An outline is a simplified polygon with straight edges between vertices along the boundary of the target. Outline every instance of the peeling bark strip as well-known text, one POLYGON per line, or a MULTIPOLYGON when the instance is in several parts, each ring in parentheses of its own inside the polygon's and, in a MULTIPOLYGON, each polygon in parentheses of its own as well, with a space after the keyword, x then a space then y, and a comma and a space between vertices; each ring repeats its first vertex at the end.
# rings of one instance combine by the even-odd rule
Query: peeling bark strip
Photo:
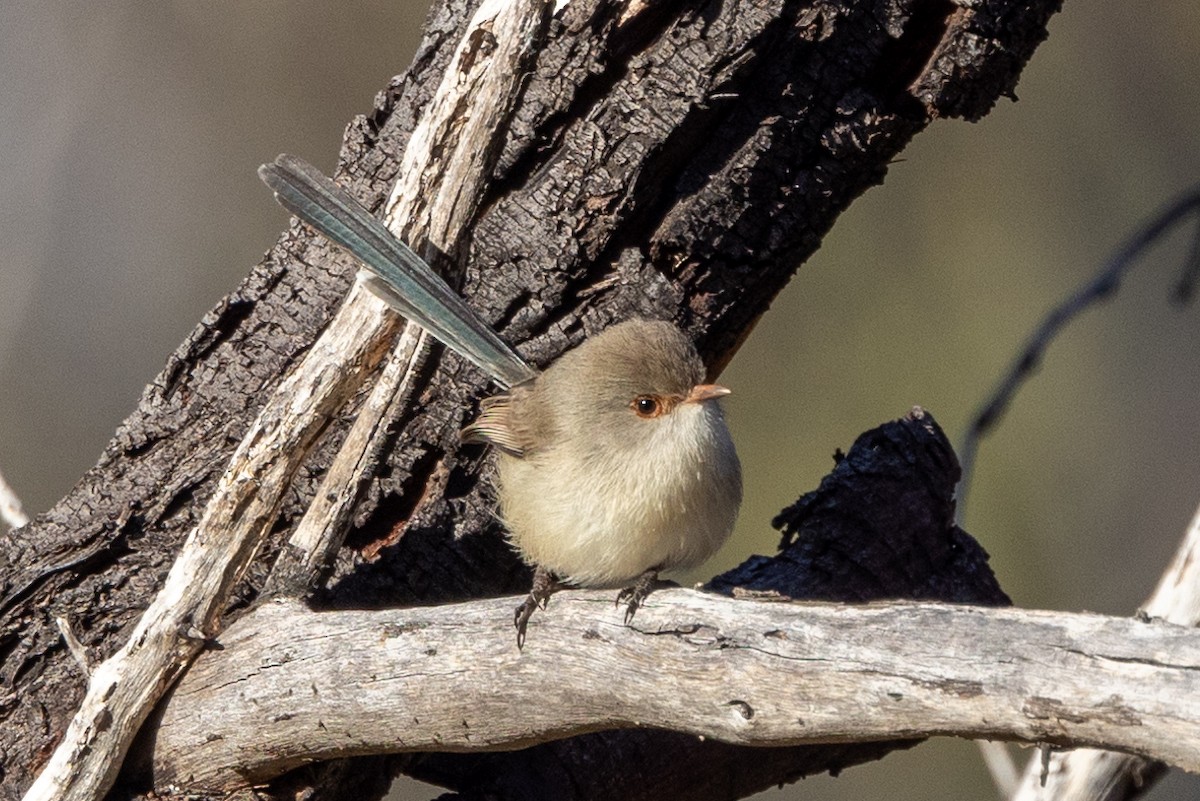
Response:
POLYGON ((1200 632, 1185 627, 1081 614, 929 604, 846 606, 737 600, 679 589, 656 592, 632 627, 623 626, 608 593, 571 591, 555 599, 554 613, 522 653, 512 647, 510 632, 495 623, 509 615, 511 599, 383 612, 313 613, 294 603, 268 604, 233 625, 217 651, 204 654, 181 681, 156 731, 153 760, 154 784, 162 792, 177 784, 220 793, 257 783, 312 760, 364 753, 506 749, 612 727, 663 728, 745 745, 780 746, 943 734, 1120 749, 1158 758, 1188 770, 1200 772, 1200 632))
MULTIPOLYGON (((466 247, 473 221, 503 140, 504 132, 525 80, 531 53, 543 36, 549 8, 542 0, 487 0, 473 16, 469 34, 463 37, 430 107, 421 118, 406 149, 400 178, 390 195, 386 217, 390 228, 432 263, 457 259, 466 247)), ((301 522, 275 564, 265 592, 307 594, 329 568, 348 531, 354 506, 388 439, 387 419, 393 419, 411 403, 427 341, 421 328, 410 321, 357 416, 301 522)))
POLYGON ((511 116, 527 78, 530 61, 545 32, 551 8, 548 0, 484 0, 472 18, 469 32, 462 37, 429 107, 423 111, 406 149, 395 186, 387 204, 388 225, 414 248, 426 242, 437 252, 457 257, 488 185, 511 116))
MULTIPOLYGON (((266 597, 291 596, 304 597, 316 587, 322 575, 327 572, 350 527, 349 519, 363 483, 368 479, 370 466, 376 463, 387 440, 385 420, 394 415, 396 405, 410 402, 426 339, 425 330, 412 323, 406 323, 391 353, 380 370, 366 402, 360 407, 352 425, 303 517, 285 547, 280 550, 261 593, 266 597)), ((388 310, 379 309, 380 316, 391 314, 388 310)))
MULTIPOLYGON (((694 335, 711 364, 720 365, 852 199, 882 178, 889 162, 933 116, 978 116, 1013 87, 1058 0, 979 0, 966 6, 920 0, 791 3, 738 0, 669 4, 573 0, 558 11, 536 53, 493 171, 468 222, 470 241, 465 293, 533 362, 544 363, 611 321, 637 314, 670 317, 694 335)), ((344 298, 354 268, 325 242, 295 228, 179 348, 95 465, 52 511, 0 541, 0 799, 19 798, 65 733, 86 685, 52 618, 70 619, 83 645, 102 660, 118 651, 199 521, 234 451, 270 396, 313 344, 344 298)), ((526 573, 496 532, 475 452, 459 453, 453 435, 482 387, 480 374, 447 355, 430 361, 413 375, 415 405, 394 409, 384 428, 404 432, 384 458, 365 460, 372 479, 352 516, 357 525, 323 600, 346 605, 429 603, 518 591, 526 573), (363 565, 357 550, 378 551, 377 561, 363 565)), ((725 746, 662 733, 626 732, 482 759, 515 795, 535 775, 565 798, 573 785, 602 796, 595 777, 632 778, 620 797, 663 797, 722 778, 732 788, 758 787, 863 759, 864 750, 761 749, 735 781, 728 767, 748 762, 725 746), (643 744, 671 769, 632 777, 629 758, 643 744)), ((410 133, 432 102, 477 5, 470 0, 441 0, 429 17, 425 40, 410 70, 382 93, 374 113, 350 126, 343 151, 342 179, 373 208, 392 191, 410 133)), ((350 414, 335 417, 269 518, 274 529, 237 590, 239 602, 254 598, 269 563, 304 511, 346 431, 350 414)), ((397 766, 368 759, 325 779, 313 772, 261 790, 278 798, 322 786, 328 798, 359 798, 361 788, 376 794, 397 766)), ((461 786, 471 767, 467 759, 425 755, 405 769, 461 786)), ((852 591, 861 576, 848 564, 828 583, 852 591)))

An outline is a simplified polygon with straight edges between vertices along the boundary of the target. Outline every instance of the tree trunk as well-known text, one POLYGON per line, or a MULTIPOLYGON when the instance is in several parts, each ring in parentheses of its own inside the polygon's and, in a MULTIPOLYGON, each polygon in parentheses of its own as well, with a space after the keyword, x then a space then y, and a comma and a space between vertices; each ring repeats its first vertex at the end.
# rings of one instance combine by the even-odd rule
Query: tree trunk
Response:
MULTIPOLYGON (((471 229, 462 290, 474 306, 532 361, 541 365, 613 321, 635 315, 671 318, 692 335, 705 359, 718 370, 852 198, 883 179, 888 164, 916 132, 938 116, 977 119, 1012 88, 1059 3, 984 0, 967 7, 937 0, 876 2, 623 4, 577 0, 556 13, 540 46, 471 229)), ((194 528, 236 446, 273 390, 334 316, 354 273, 349 259, 306 229, 294 226, 236 290, 217 306, 178 349, 114 436, 99 462, 56 507, 2 541, 0 748, 4 799, 22 794, 61 737, 81 698, 86 677, 63 643, 55 617, 66 617, 94 659, 112 654, 160 586, 186 534, 194 528)), ((483 376, 453 355, 438 352, 420 369, 412 403, 388 421, 395 440, 369 467, 372 480, 355 507, 353 531, 317 604, 378 607, 473 598, 527 590, 528 572, 504 542, 492 515, 482 454, 458 448, 457 433, 486 387, 483 376)), ((284 778, 266 791, 280 795, 315 786, 331 799, 382 789, 397 768, 440 781, 467 793, 525 794, 529 777, 540 777, 544 795, 666 795, 648 776, 667 762, 714 795, 731 796, 882 753, 884 746, 757 750, 749 760, 739 749, 663 733, 617 731, 515 753, 366 759, 284 778), (711 779, 739 759, 750 779, 715 790, 711 779), (495 778, 525 776, 520 786, 495 778)), ((351 124, 344 143, 340 179, 377 209, 397 176, 410 132, 435 91, 475 4, 450 0, 435 6, 413 66, 380 94, 374 113, 351 124)), ((310 500, 354 414, 351 410, 328 426, 284 500, 272 536, 237 589, 233 612, 254 600, 282 543, 310 500)), ((830 598, 858 598, 906 592, 888 579, 863 589, 863 575, 848 559, 828 580, 830 598)), ((943 562, 929 586, 951 584, 958 566, 943 562)), ((135 776, 125 790, 145 792, 135 776)))

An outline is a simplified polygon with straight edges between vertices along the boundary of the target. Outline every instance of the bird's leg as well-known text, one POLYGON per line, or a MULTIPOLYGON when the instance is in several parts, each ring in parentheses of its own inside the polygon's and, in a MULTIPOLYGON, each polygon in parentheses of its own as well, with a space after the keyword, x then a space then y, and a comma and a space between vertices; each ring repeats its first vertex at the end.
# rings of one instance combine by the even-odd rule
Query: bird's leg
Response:
POLYGON ((620 606, 623 602, 627 602, 624 620, 625 625, 630 625, 635 614, 644 601, 653 590, 658 582, 658 576, 660 568, 656 567, 646 571, 636 580, 634 584, 621 590, 616 599, 615 605, 620 606))
POLYGON ((544 610, 551 595, 565 585, 556 578, 551 572, 540 566, 536 566, 531 591, 524 601, 516 608, 514 618, 514 625, 517 630, 517 643, 519 649, 523 647, 525 639, 527 624, 534 611, 540 608, 544 610))

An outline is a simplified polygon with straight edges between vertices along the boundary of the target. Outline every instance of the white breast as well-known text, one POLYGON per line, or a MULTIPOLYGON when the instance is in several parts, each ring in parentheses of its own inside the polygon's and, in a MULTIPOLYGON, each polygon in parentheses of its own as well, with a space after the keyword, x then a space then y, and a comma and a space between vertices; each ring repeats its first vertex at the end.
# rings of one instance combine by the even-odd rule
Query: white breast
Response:
POLYGON ((581 587, 622 587, 630 584, 648 569, 686 568, 703 562, 721 546, 731 531, 741 499, 740 465, 718 404, 711 402, 681 404, 648 429, 649 435, 628 450, 618 451, 595 447, 595 438, 582 433, 545 452, 521 460, 501 453, 499 464, 501 515, 513 542, 524 558, 581 587))

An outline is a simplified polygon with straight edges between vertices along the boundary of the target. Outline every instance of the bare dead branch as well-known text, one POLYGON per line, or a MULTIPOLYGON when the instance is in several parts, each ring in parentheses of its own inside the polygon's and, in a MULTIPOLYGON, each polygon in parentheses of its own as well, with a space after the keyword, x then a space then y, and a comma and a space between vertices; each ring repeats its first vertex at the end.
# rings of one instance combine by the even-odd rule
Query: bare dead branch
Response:
POLYGON ((1200 770, 1200 631, 1166 624, 1091 615, 934 604, 893 603, 861 606, 738 600, 681 589, 656 592, 630 628, 623 626, 608 592, 567 592, 536 620, 524 652, 514 647, 506 624, 514 601, 510 598, 405 610, 314 613, 293 602, 270 603, 230 627, 217 650, 204 653, 175 690, 157 728, 153 760, 154 781, 161 791, 176 783, 224 791, 266 779, 294 766, 329 757, 384 752, 512 749, 601 729, 631 727, 664 728, 743 745, 778 746, 953 734, 967 737, 1094 745, 1151 755, 1189 770, 1200 770))

